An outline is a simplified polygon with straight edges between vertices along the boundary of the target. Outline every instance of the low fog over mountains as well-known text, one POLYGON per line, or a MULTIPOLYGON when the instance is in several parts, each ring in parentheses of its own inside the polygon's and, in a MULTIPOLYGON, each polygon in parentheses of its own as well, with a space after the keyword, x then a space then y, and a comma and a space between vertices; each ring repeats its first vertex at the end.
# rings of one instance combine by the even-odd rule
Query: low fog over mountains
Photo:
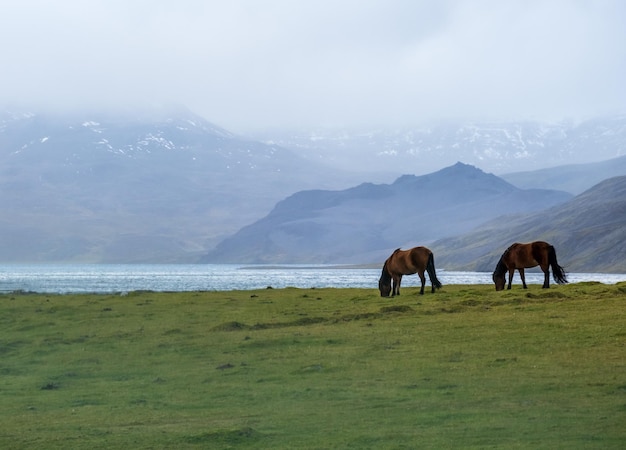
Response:
POLYGON ((16 112, 0 114, 0 261, 133 262, 261 261, 284 262, 372 262, 399 246, 417 245, 462 233, 500 214, 533 212, 562 203, 608 176, 624 174, 624 156, 605 163, 585 163, 624 155, 626 119, 621 116, 573 125, 521 124, 441 126, 408 133, 377 132, 354 134, 303 136, 302 141, 280 132, 262 142, 233 134, 184 109, 167 109, 147 113, 54 115, 16 112), (487 172, 513 172, 563 163, 585 162, 575 170, 553 167, 548 172, 510 173, 499 178, 487 172))
POLYGON ((313 160, 332 162, 337 167, 371 171, 385 170, 404 173, 409 168, 413 174, 427 174, 459 161, 479 167, 484 171, 498 174, 530 170, 567 164, 586 163, 610 159, 625 155, 626 129, 626 116, 614 116, 584 121, 579 123, 567 122, 554 123, 532 122, 475 123, 463 122, 437 123, 427 127, 407 127, 395 129, 351 130, 306 130, 298 132, 275 132, 259 133, 255 137, 261 140, 296 150, 313 160))
POLYGON ((344 188, 362 180, 360 176, 307 161, 288 149, 242 139, 185 110, 152 112, 147 115, 123 115, 87 114, 80 116, 56 116, 25 113, 6 113, 0 116, 0 201, 3 211, 0 220, 0 259, 7 261, 33 261, 152 262, 191 261, 224 237, 265 214, 276 202, 297 190, 315 188, 344 188))

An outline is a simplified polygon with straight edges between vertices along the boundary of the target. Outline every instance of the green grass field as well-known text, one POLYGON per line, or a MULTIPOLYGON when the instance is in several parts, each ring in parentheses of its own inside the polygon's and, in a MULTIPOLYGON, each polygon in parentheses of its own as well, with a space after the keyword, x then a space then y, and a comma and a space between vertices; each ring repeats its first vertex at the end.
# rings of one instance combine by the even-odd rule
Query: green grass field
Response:
POLYGON ((446 286, 435 294, 418 295, 415 288, 405 288, 400 298, 379 298, 377 289, 272 289, 252 291, 173 293, 138 292, 127 295, 50 295, 17 293, 0 295, 0 449, 288 448, 421 449, 435 448, 626 449, 626 284, 579 283, 543 290, 537 285, 496 293, 492 286, 446 286))

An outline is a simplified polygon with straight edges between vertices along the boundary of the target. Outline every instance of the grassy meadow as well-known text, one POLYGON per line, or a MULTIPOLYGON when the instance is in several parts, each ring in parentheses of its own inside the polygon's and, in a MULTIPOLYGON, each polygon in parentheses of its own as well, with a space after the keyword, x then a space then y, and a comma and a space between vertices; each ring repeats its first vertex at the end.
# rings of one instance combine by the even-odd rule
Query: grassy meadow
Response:
POLYGON ((125 295, 53 295, 18 293, 0 294, 0 449, 193 449, 197 448, 382 449, 443 448, 626 449, 626 284, 577 283, 543 290, 537 285, 500 292, 487 285, 451 285, 419 297, 417 288, 406 287, 398 298, 379 298, 377 289, 271 289, 248 291, 170 293, 136 292, 125 295))

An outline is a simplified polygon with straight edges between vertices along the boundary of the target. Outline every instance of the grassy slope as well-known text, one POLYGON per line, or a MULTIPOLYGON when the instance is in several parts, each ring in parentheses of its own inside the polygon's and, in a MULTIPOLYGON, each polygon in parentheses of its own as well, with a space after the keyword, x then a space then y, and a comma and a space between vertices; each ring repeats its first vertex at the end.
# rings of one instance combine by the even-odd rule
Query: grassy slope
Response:
POLYGON ((591 272, 626 273, 626 226, 626 175, 606 180, 568 202, 536 213, 502 217, 482 225, 470 233, 440 240, 428 245, 434 251, 438 267, 444 267, 448 270, 492 271, 504 250, 513 242, 528 242, 536 240, 544 240, 554 245, 557 250, 559 263, 565 267, 568 272, 591 272))
POLYGON ((381 299, 373 289, 292 289, 249 291, 180 293, 139 292, 124 296, 102 295, 0 295, 0 448, 426 448, 623 448, 626 442, 626 309, 626 284, 610 285, 582 283, 541 290, 539 286, 496 293, 491 286, 447 286, 434 295, 416 296, 416 289, 406 288, 399 299, 381 299))

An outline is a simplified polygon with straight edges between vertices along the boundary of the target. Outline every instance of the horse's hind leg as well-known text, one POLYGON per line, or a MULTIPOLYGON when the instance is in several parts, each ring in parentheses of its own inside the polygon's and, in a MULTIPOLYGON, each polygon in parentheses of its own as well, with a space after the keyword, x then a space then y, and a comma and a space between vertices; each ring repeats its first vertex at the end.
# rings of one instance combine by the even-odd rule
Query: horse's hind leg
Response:
POLYGON ((525 269, 523 268, 519 268, 518 271, 519 271, 523 286, 523 289, 527 289, 527 285, 525 281, 525 269))
POLYGON ((549 267, 547 266, 544 268, 543 266, 542 269, 544 273, 544 282, 542 288, 546 289, 550 287, 549 282, 549 274, 550 276, 549 267))
POLYGON ((422 272, 423 273, 418 273, 421 283, 420 295, 422 295, 424 294, 425 284, 426 281, 424 273, 422 272))

